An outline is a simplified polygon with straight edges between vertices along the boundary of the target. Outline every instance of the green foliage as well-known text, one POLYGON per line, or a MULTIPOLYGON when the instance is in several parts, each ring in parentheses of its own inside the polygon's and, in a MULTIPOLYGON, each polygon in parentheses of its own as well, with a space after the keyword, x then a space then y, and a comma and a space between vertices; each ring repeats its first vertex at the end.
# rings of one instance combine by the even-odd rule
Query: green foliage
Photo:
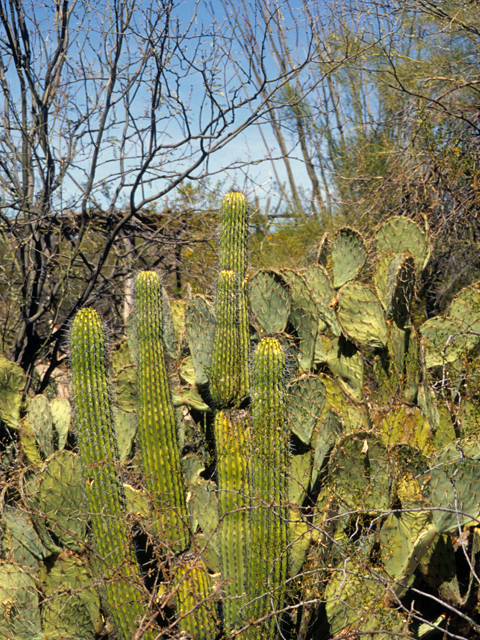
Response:
POLYGON ((331 248, 332 260, 333 282, 335 288, 340 288, 347 282, 356 277, 365 263, 367 256, 367 252, 364 240, 358 232, 347 227, 338 230, 333 239, 331 248))

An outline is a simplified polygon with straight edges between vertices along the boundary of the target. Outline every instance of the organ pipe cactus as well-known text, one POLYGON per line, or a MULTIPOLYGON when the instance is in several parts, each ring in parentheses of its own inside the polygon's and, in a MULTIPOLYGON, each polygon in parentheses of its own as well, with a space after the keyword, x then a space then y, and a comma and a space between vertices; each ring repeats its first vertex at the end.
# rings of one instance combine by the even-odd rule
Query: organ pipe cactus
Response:
POLYGON ((172 402, 165 359, 163 337, 162 302, 162 287, 160 277, 155 272, 145 271, 137 276, 135 283, 136 304, 136 321, 138 344, 138 435, 146 487, 151 497, 157 520, 155 529, 162 537, 174 552, 180 552, 187 547, 189 539, 189 531, 186 507, 183 474, 177 440, 177 433, 174 408, 172 402))
MULTIPOLYGON (((148 627, 149 612, 140 569, 136 560, 129 531, 125 522, 126 501, 119 475, 117 447, 115 437, 106 355, 106 336, 102 321, 95 311, 87 308, 78 312, 72 325, 71 338, 71 362, 74 397, 75 420, 89 512, 95 542, 97 575, 101 577, 106 607, 114 622, 116 630, 124 640, 128 640, 143 626, 148 627)), ((146 631, 144 637, 153 639, 156 634, 152 631, 146 631)))
MULTIPOLYGON (((247 572, 247 597, 250 602, 247 609, 251 620, 264 617, 266 611, 277 611, 282 601, 282 594, 287 573, 287 494, 286 475, 288 460, 288 438, 285 393, 285 355, 283 347, 276 338, 266 337, 260 341, 254 353, 252 369, 252 429, 250 457, 250 490, 251 496, 250 531, 247 572), (261 548, 261 554, 256 553, 261 548)), ((263 626, 266 638, 275 637, 275 629, 281 623, 281 619, 270 617, 263 626)), ((252 637, 258 632, 254 629, 252 637)))
POLYGON ((219 411, 215 417, 215 434, 217 457, 218 496, 220 523, 220 554, 222 575, 225 579, 223 609, 225 630, 229 633, 233 630, 242 626, 242 611, 246 601, 244 596, 246 580, 246 567, 245 552, 248 542, 248 524, 249 488, 247 467, 249 426, 249 416, 244 410, 219 411))

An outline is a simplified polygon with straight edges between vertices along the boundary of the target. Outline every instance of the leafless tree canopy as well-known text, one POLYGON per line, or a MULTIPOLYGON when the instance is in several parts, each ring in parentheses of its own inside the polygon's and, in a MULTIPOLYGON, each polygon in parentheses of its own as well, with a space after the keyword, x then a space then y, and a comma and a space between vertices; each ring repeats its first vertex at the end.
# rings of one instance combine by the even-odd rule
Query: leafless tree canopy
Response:
MULTIPOLYGON (((0 180, 2 247, 9 259, 2 278, 4 346, 13 340, 13 358, 29 371, 47 344, 53 345, 54 363, 60 335, 47 328, 60 324, 64 327, 76 309, 95 298, 119 273, 108 269, 112 249, 128 235, 127 224, 145 224, 145 210, 186 180, 199 182, 210 173, 210 158, 275 107, 275 97, 314 56, 312 34, 303 27, 298 60, 282 70, 271 64, 266 43, 273 26, 283 19, 277 4, 249 6, 241 24, 232 21, 228 5, 223 16, 219 5, 211 17, 207 4, 166 1, 139 2, 134 0, 93 3, 54 0, 46 3, 14 0, 0 3, 0 79, 1 87, 0 180), (248 48, 239 47, 239 36, 260 52, 253 61, 248 48), (94 241, 98 244, 92 260, 88 246, 94 241), (77 284, 73 295, 69 280, 77 284), (16 314, 8 315, 13 304, 16 314)), ((243 163, 241 149, 231 155, 230 168, 243 163)), ((300 25, 290 20, 287 27, 297 31, 300 25)))

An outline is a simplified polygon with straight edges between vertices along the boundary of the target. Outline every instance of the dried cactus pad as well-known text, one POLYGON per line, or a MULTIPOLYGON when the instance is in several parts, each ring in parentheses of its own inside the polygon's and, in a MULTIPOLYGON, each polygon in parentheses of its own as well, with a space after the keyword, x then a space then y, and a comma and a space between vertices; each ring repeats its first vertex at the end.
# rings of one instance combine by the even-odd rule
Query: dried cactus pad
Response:
POLYGON ((364 265, 367 257, 367 253, 365 243, 361 235, 355 230, 348 227, 343 227, 337 232, 333 240, 331 249, 333 268, 333 285, 338 289, 356 276, 364 265))
POLYGON ((251 279, 249 283, 249 300, 252 311, 259 325, 267 334, 278 333, 284 331, 290 314, 291 306, 291 302, 289 290, 281 275, 271 270, 259 270, 251 279))
POLYGON ((408 252, 413 256, 417 272, 422 271, 428 262, 430 255, 430 247, 426 235, 414 221, 404 217, 392 217, 381 225, 377 231, 376 237, 377 253, 386 253, 391 251, 397 253, 408 252))
POLYGON ((339 292, 338 318, 344 331, 351 340, 360 345, 371 347, 384 347, 387 343, 388 332, 381 303, 372 290, 360 283, 353 282, 345 285, 339 292))

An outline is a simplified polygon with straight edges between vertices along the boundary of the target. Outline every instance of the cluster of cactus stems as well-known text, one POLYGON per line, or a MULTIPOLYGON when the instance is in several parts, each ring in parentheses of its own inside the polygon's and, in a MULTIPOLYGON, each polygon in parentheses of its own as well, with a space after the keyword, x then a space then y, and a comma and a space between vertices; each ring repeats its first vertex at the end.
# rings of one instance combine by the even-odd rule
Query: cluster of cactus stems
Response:
MULTIPOLYGON (((40 395, 23 402, 25 379, 20 369, 0 356, 0 420, 17 439, 25 465, 14 491, 6 489, 0 494, 0 637, 31 640, 56 638, 94 640, 101 634, 126 640, 181 636, 199 640, 241 637, 249 640, 310 639, 340 634, 411 637, 425 640, 457 610, 474 634, 480 632, 473 606, 480 590, 474 569, 479 560, 480 418, 475 395, 480 339, 480 289, 474 285, 459 292, 446 315, 421 322, 411 311, 416 279, 429 260, 428 235, 414 221, 396 216, 381 224, 374 239, 376 260, 369 266, 366 240, 355 229, 345 228, 321 240, 306 269, 247 271, 248 204, 243 193, 227 193, 222 204, 219 268, 214 304, 200 294, 181 304, 181 323, 177 323, 158 274, 148 270, 136 276, 136 307, 129 340, 113 352, 111 378, 105 329, 99 315, 91 308, 78 311, 71 330, 71 363, 75 430, 72 434, 69 402, 40 395), (412 615, 409 592, 418 593, 419 583, 430 599, 447 607, 412 615), (458 547, 471 569, 468 579, 459 574, 458 547), (138 530, 146 532, 150 547, 139 554, 138 530), (136 488, 125 482, 127 467, 137 480, 136 488)), ((2 453, 2 469, 15 468, 15 446, 2 453)))

